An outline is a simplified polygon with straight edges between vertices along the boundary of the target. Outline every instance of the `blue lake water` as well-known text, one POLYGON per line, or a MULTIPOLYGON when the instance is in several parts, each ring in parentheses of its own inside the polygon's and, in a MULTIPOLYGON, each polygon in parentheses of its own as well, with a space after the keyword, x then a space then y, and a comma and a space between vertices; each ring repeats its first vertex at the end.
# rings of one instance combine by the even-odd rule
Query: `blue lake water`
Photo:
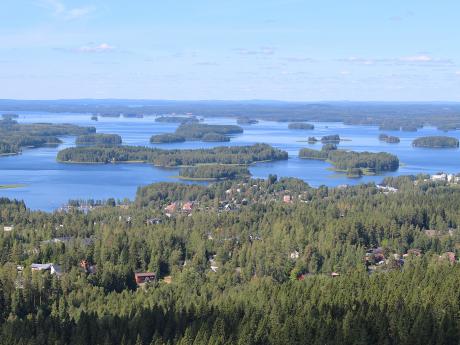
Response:
MULTIPOLYGON (((432 174, 441 171, 452 173, 460 172, 460 149, 430 149, 412 148, 411 143, 415 137, 431 135, 447 135, 460 138, 460 131, 445 133, 431 127, 426 127, 416 132, 380 131, 374 126, 351 126, 340 123, 314 123, 315 130, 289 130, 286 123, 261 121, 257 124, 244 126, 244 133, 233 136, 231 142, 225 145, 246 145, 263 142, 287 151, 290 159, 285 161, 258 164, 250 167, 253 177, 264 178, 271 174, 301 178, 313 186, 366 183, 371 181, 380 182, 384 176, 426 173, 432 174), (328 162, 298 159, 298 149, 305 147, 320 149, 322 144, 309 144, 305 142, 308 136, 319 136, 337 134, 348 140, 340 142, 339 148, 361 151, 386 151, 397 155, 402 163, 398 171, 379 176, 367 176, 357 179, 351 179, 328 169, 332 166, 328 162), (379 141, 377 136, 382 133, 398 136, 402 141, 398 144, 389 144, 379 141)), ((24 150, 21 155, 5 157, 0 157, 0 184, 24 184, 24 187, 12 189, 0 189, 0 196, 24 200, 29 208, 49 211, 60 207, 70 199, 86 199, 103 200, 111 197, 133 199, 138 186, 163 181, 178 181, 174 176, 178 174, 178 169, 164 169, 145 164, 114 164, 100 165, 66 164, 56 162, 56 155, 59 150, 74 145, 75 137, 62 137, 63 142, 60 146, 24 150)), ((174 131, 178 124, 156 123, 154 117, 145 117, 140 119, 120 118, 99 118, 98 122, 90 120, 89 114, 68 114, 20 113, 19 122, 26 123, 44 122, 55 123, 71 123, 86 126, 95 126, 98 133, 113 133, 121 135, 124 144, 166 148, 201 148, 219 146, 223 143, 205 143, 197 141, 171 144, 149 144, 149 138, 154 134, 174 131)), ((236 124, 235 120, 228 118, 206 119, 205 123, 222 124, 236 124)))

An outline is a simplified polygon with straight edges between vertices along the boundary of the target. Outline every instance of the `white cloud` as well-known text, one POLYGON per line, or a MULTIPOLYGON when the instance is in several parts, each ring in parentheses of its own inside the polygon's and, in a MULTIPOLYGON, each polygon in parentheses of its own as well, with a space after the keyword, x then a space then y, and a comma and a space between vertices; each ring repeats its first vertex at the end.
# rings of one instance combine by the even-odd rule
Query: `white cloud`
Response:
POLYGON ((78 48, 76 52, 87 53, 101 53, 114 51, 115 47, 106 43, 96 44, 91 43, 91 44, 86 45, 78 48))
POLYGON ((234 50, 239 54, 244 55, 272 55, 275 53, 275 49, 272 47, 260 47, 260 48, 253 50, 246 49, 242 48, 238 48, 234 50))
POLYGON ((389 58, 372 58, 350 57, 343 59, 338 59, 338 61, 364 65, 384 64, 387 65, 415 65, 419 66, 448 65, 452 65, 453 63, 451 59, 443 59, 435 58, 429 55, 425 54, 418 54, 420 55, 405 56, 401 57, 389 58))
POLYGON ((50 10, 51 10, 54 16, 67 20, 71 20, 78 19, 85 17, 94 11, 94 7, 90 6, 85 6, 79 7, 69 8, 60 0, 40 0, 38 4, 50 10))
POLYGON ((416 55, 414 56, 401 57, 399 60, 401 61, 410 62, 432 62, 434 59, 431 57, 427 55, 416 55))

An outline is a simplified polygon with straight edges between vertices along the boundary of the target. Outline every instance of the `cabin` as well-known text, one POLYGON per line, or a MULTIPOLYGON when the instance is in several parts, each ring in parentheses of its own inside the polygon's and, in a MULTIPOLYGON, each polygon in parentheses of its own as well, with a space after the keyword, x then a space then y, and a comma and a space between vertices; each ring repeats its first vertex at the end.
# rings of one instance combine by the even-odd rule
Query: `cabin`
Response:
POLYGON ((176 211, 177 205, 176 203, 172 203, 170 204, 164 208, 164 212, 165 210, 166 215, 170 215, 174 213, 176 211))
POLYGON ((49 274, 60 276, 62 273, 60 266, 52 263, 40 264, 36 263, 32 263, 31 268, 32 271, 35 272, 40 272, 48 271, 51 273, 49 274))
POLYGON ((146 283, 150 282, 154 282, 156 279, 156 273, 154 272, 141 272, 139 273, 135 273, 135 280, 137 285, 140 286, 146 283))
POLYGON ((283 202, 286 203, 292 203, 293 201, 291 195, 284 195, 283 198, 283 202))
POLYGON ((193 209, 193 203, 191 202, 188 202, 184 203, 184 204, 182 208, 183 211, 187 212, 191 212, 193 209))
POLYGON ((14 228, 14 226, 12 225, 10 226, 4 226, 4 232, 11 232, 14 228))

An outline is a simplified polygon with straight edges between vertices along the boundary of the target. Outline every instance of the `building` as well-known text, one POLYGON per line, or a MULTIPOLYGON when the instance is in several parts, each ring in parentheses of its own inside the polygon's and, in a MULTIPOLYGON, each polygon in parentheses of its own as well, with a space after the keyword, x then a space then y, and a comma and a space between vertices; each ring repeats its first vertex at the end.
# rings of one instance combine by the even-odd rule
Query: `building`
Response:
POLYGON ((59 276, 62 275, 62 271, 60 266, 52 263, 40 264, 34 263, 31 265, 31 269, 33 272, 42 271, 48 271, 51 273, 50 274, 59 276))
POLYGON ((286 203, 292 203, 293 201, 291 195, 284 195, 283 198, 283 202, 286 203))
POLYGON ((182 208, 183 211, 187 212, 191 212, 193 209, 193 203, 191 202, 188 202, 184 203, 184 204, 182 208))
POLYGON ((437 173, 439 174, 435 174, 430 177, 431 180, 434 181, 447 181, 448 177, 446 173, 437 173))
POLYGON ((166 215, 170 215, 174 213, 175 212, 177 208, 177 204, 176 203, 172 203, 170 204, 164 208, 164 210, 166 213, 166 215))
POLYGON ((4 226, 4 231, 7 232, 11 232, 14 228, 14 226, 12 225, 10 226, 4 226))
POLYGON ((146 284, 144 283, 152 282, 156 281, 156 273, 152 272, 141 272, 139 273, 135 273, 135 278, 136 284, 140 286, 146 284))

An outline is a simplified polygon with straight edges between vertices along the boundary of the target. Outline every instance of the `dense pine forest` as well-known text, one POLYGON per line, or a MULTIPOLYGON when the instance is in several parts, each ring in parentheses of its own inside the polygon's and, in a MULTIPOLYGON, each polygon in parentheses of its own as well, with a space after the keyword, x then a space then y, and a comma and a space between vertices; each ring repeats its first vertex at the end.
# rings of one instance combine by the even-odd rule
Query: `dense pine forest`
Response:
POLYGON ((159 166, 174 166, 204 164, 214 163, 217 164, 250 164, 261 161, 284 160, 288 158, 287 152, 272 147, 266 144, 255 144, 247 146, 219 147, 204 149, 183 149, 165 150, 140 146, 103 147, 99 146, 77 147, 68 148, 60 151, 57 156, 57 160, 61 162, 87 163, 145 162, 159 166))
POLYGON ((208 186, 161 183, 140 188, 134 202, 109 200, 96 203, 91 208, 74 206, 54 213, 32 212, 20 201, 0 199, 0 222, 4 231, 0 232, 0 344, 341 344, 458 344, 460 299, 459 230, 460 187, 442 182, 429 182, 424 176, 387 178, 382 186, 368 185, 334 188, 312 188, 300 180, 270 177, 266 180, 232 181, 214 183, 208 186), (155 278, 143 283, 138 280, 138 271, 155 278), (52 269, 37 265, 52 263, 52 269))

